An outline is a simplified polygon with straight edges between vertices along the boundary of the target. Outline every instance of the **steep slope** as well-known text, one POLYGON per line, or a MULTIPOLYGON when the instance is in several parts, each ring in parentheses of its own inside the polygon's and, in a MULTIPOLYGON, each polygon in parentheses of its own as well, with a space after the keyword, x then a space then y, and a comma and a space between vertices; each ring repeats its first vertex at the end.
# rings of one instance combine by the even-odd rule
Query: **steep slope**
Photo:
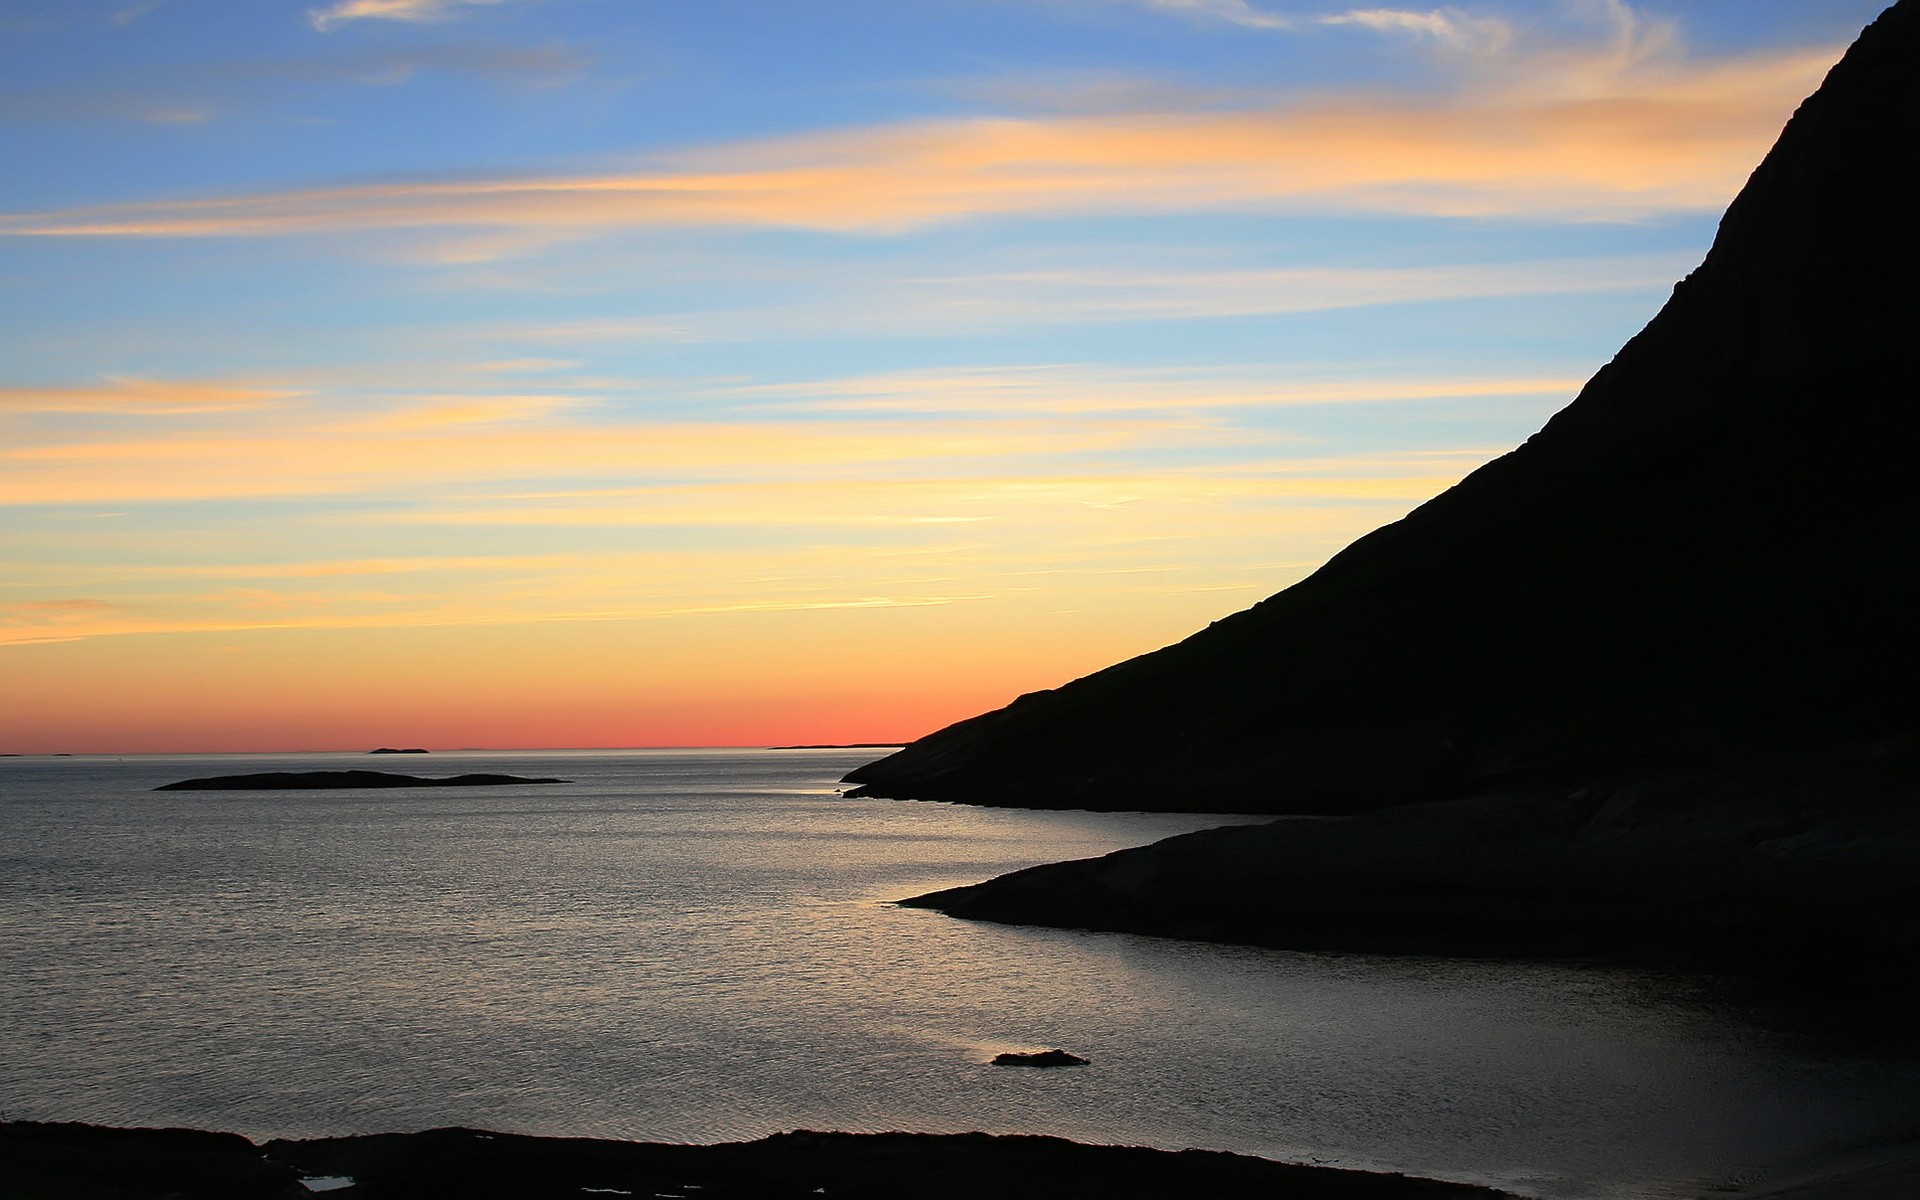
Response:
POLYGON ((848 776, 859 794, 1026 806, 1337 813, 1440 796, 1627 777, 1653 769, 1901 732, 1919 717, 1920 495, 1914 488, 1920 334, 1920 0, 1901 0, 1873 23, 1798 113, 1725 215, 1711 252, 1659 313, 1538 435, 1400 521, 1358 540, 1307 580, 1182 642, 944 729, 848 776))

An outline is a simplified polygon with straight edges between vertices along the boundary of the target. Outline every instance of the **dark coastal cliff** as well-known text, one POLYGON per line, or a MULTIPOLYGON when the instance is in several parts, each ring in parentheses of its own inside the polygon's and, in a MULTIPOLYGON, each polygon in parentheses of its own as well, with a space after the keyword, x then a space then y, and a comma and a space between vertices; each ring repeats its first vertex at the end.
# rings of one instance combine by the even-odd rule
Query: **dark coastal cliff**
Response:
POLYGON ((1725 216, 1711 252, 1654 319, 1538 435, 1408 516, 1357 541, 1305 581, 1184 641, 941 730, 849 775, 859 794, 1040 807, 1342 814, 1437 797, 1590 785, 1899 735, 1919 718, 1920 502, 1913 459, 1920 419, 1920 0, 1902 0, 1876 20, 1796 115, 1725 216))

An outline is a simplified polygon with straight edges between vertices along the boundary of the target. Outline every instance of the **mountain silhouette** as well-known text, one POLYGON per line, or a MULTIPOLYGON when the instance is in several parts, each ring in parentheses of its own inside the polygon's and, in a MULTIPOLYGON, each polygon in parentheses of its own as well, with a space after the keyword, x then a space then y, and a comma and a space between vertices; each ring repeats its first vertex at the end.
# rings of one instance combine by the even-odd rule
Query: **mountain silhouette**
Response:
POLYGON ((1872 23, 1791 122, 1724 216, 1709 254, 1647 325, 1534 437, 1400 520, 1359 539, 1302 582, 1181 642, 943 729, 847 776, 856 794, 1040 807, 1292 813, 1350 813, 1419 800, 1619 779, 1709 763, 1741 763, 1912 730, 1920 713, 1920 536, 1920 374, 1920 0, 1901 0, 1872 23))

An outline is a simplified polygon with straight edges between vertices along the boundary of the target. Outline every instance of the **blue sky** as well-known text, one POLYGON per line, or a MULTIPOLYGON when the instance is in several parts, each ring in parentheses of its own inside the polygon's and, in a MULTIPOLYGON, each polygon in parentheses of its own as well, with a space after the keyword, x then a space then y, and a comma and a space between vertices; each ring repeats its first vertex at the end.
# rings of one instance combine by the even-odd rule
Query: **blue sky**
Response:
POLYGON ((479 744, 654 744, 903 737, 1162 643, 1272 592, 1530 433, 1645 320, 1705 250, 1721 207, 1878 3, 1726 0, 1388 6, 1243 0, 1075 0, 667 4, 624 0, 342 0, 332 3, 0 1, 0 506, 0 654, 21 749, 240 748, 403 740, 479 744), (483 697, 448 661, 512 661, 513 696, 483 697), (334 684, 287 692, 320 665, 354 664, 334 684), (847 672, 880 644, 890 669, 847 672))

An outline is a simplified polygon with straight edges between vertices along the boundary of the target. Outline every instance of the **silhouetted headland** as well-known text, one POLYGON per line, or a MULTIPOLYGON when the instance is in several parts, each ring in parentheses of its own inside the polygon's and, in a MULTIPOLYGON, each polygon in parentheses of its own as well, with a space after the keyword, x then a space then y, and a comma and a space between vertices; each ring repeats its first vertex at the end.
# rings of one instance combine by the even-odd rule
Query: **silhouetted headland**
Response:
POLYGON ((1288 949, 1628 961, 1684 969, 1713 969, 1820 987, 1852 986, 1920 971, 1920 806, 1914 805, 1920 754, 1910 741, 1864 745, 1796 761, 1668 776, 1577 790, 1547 789, 1402 806, 1357 816, 1317 816, 1198 832, 1096 859, 1044 866, 904 901, 961 917, 1258 944, 1288 949))
POLYGON ((684 1145, 534 1137, 461 1129, 254 1144, 235 1134, 16 1122, 0 1124, 0 1160, 6 1167, 5 1195, 29 1200, 122 1200, 168 1196, 219 1197, 223 1200, 277 1200, 309 1194, 308 1181, 334 1197, 405 1197, 409 1200, 576 1200, 583 1195, 698 1196, 714 1200, 797 1200, 816 1195, 863 1200, 1121 1200, 1189 1196, 1275 1200, 1496 1200, 1509 1194, 1479 1187, 1400 1176, 1285 1164, 1226 1153, 1092 1146, 1049 1137, 791 1132, 748 1143, 684 1145))
POLYGON ((293 790, 495 786, 563 783, 568 781, 551 778, 532 778, 503 774, 470 774, 441 778, 433 778, 365 770, 342 771, 274 772, 195 778, 159 786, 153 790, 293 790))
POLYGON ((403 748, 381 747, 367 752, 374 755, 411 754, 426 754, 430 752, 423 748, 403 748))
POLYGON ((1725 959, 1802 968, 1825 957, 1874 970, 1913 969, 1920 855, 1920 686, 1920 490, 1912 485, 1920 406, 1913 375, 1920 299, 1920 0, 1901 0, 1872 24, 1796 115, 1725 215, 1710 253, 1648 325, 1539 434, 1401 520, 1361 538, 1304 581, 1177 644, 941 730, 847 776, 866 795, 1041 807, 1252 812, 1320 817, 1199 834, 1096 861, 1043 868, 913 901, 967 916, 1347 949, 1725 959))

